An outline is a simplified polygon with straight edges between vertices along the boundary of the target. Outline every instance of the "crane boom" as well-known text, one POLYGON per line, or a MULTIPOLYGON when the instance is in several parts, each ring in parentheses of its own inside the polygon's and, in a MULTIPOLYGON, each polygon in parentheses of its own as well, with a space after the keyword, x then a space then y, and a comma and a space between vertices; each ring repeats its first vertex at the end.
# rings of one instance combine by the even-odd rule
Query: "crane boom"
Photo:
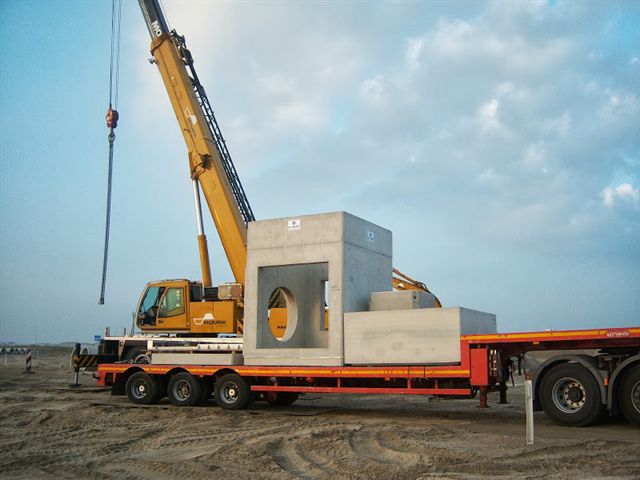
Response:
MULTIPOLYGON (((199 80, 193 64, 193 59, 182 36, 170 30, 157 0, 138 0, 152 40, 151 52, 160 72, 187 146, 191 176, 196 194, 199 185, 205 197, 236 282, 244 283, 247 252, 246 247, 247 223, 255 219, 249 203, 204 89, 199 80)), ((208 254, 206 250, 206 240, 201 232, 199 239, 204 286, 210 286, 210 275, 208 271, 208 254)))

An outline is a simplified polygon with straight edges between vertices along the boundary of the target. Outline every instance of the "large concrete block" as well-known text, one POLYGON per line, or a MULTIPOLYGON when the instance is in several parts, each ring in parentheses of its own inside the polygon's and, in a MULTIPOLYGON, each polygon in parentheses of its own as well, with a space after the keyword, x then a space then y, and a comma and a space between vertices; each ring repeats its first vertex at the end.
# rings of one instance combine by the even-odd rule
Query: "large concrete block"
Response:
POLYGON ((448 364, 459 363, 461 359, 460 344, 460 336, 469 334, 496 333, 496 317, 492 314, 456 307, 451 308, 434 308, 407 310, 363 312, 345 314, 344 324, 345 332, 345 364, 363 365, 388 364, 448 364))
POLYGON ((370 299, 369 311, 378 311, 399 310, 423 308, 432 308, 436 306, 435 301, 435 296, 428 292, 413 290, 408 290, 404 291, 372 292, 370 299))
POLYGON ((345 212, 339 212, 252 222, 248 226, 248 253, 245 289, 244 348, 245 365, 342 365, 344 361, 343 316, 345 312, 367 311, 371 292, 391 290, 391 271, 392 237, 390 231, 345 212), (268 323, 274 291, 283 291, 287 306, 287 328, 282 338, 275 338, 268 323), (325 322, 325 299, 328 307, 328 322, 325 322))

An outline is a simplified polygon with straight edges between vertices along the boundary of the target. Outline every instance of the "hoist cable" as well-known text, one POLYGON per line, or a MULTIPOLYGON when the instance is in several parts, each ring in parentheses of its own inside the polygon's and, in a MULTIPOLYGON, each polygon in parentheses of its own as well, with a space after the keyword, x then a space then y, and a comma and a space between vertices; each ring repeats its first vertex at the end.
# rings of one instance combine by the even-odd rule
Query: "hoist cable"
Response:
POLYGON ((108 255, 110 228, 111 206, 112 178, 113 164, 113 157, 115 134, 110 133, 108 138, 109 142, 108 178, 107 187, 107 202, 105 224, 104 246, 102 270, 101 288, 100 292, 99 305, 103 305, 105 296, 108 255))
POLYGON ((119 89, 120 53, 121 24, 121 11, 122 1, 118 0, 118 16, 117 25, 116 40, 116 44, 115 51, 116 49, 115 72, 115 81, 114 106, 117 111, 119 89))
POLYGON ((117 126, 119 116, 116 109, 118 99, 119 77, 120 41, 121 5, 121 0, 112 0, 111 50, 110 55, 109 80, 109 105, 106 116, 107 126, 110 130, 108 137, 109 148, 108 165, 107 197, 106 202, 105 228, 101 286, 99 304, 103 306, 105 294, 110 230, 113 165, 114 142, 116 137, 114 130, 117 126))

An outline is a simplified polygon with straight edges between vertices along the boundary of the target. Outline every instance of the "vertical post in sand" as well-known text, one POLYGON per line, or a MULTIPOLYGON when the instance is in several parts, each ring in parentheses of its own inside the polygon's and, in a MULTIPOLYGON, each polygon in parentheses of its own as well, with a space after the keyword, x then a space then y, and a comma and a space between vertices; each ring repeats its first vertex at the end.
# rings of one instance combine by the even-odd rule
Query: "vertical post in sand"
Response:
POLYGON ((525 382, 525 394, 526 426, 526 445, 534 445, 534 433, 533 410, 533 405, 532 382, 528 378, 525 382))
POLYGON ((27 347, 26 354, 25 369, 24 373, 28 374, 32 374, 35 373, 32 369, 32 354, 31 347, 27 347))
POLYGON ((80 354, 80 349, 81 345, 78 343, 76 343, 74 349, 73 356, 74 381, 75 382, 69 385, 72 388, 76 388, 80 386, 79 381, 79 374, 78 357, 80 354))

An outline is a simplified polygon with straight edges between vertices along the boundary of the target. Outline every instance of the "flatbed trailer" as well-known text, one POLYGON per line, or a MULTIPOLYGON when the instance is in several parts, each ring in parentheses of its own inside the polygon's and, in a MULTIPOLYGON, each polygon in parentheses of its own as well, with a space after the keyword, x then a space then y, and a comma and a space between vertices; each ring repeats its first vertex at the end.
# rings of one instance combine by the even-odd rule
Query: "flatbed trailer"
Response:
POLYGON ((198 355, 193 355, 194 363, 166 364, 147 364, 115 363, 98 365, 98 380, 101 385, 111 385, 113 394, 126 396, 135 403, 155 403, 166 395, 174 405, 194 405, 206 402, 212 395, 219 406, 226 409, 243 409, 259 398, 273 405, 289 405, 304 393, 394 394, 469 397, 478 395, 480 407, 487 407, 487 392, 499 390, 501 403, 506 402, 507 384, 512 359, 534 351, 557 352, 531 373, 534 389, 534 404, 557 422, 565 425, 584 426, 596 422, 604 412, 615 414, 621 411, 630 422, 640 426, 640 327, 623 328, 470 335, 460 337, 461 363, 453 365, 376 365, 324 367, 304 366, 202 365, 197 362, 198 355), (579 353, 586 350, 597 350, 595 354, 579 353))

